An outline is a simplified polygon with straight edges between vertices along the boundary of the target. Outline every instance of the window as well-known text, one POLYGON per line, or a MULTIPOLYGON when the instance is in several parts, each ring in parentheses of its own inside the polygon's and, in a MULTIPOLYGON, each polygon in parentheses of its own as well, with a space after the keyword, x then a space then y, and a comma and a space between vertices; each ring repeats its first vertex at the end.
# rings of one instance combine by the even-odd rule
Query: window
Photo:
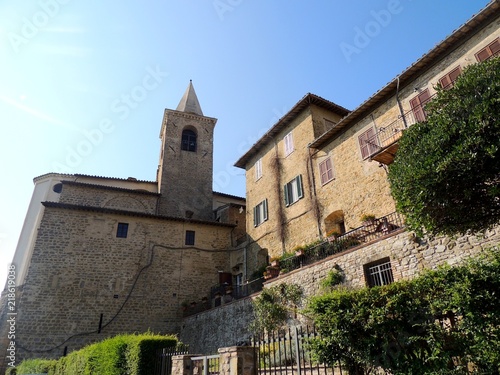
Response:
POLYGON ((410 105, 412 109, 416 122, 422 122, 426 120, 426 116, 427 116, 424 109, 425 105, 430 99, 430 94, 428 89, 425 89, 418 95, 414 98, 410 100, 410 105))
POLYGON ((182 133, 182 137, 181 148, 182 150, 196 152, 197 137, 195 132, 194 131, 189 129, 185 129, 182 133))
POLYGON ((321 179, 321 184, 323 185, 332 180, 333 180, 333 169, 332 162, 330 157, 319 163, 319 167, 321 179))
POLYGON ((452 87, 453 87, 454 83, 460 74, 461 70, 460 66, 458 66, 451 71, 440 79, 439 82, 442 88, 444 89, 448 89, 452 87))
POLYGON ((195 231, 187 230, 186 229, 185 238, 185 245, 189 245, 193 246, 195 243, 195 231))
POLYGON ((480 62, 484 61, 500 52, 500 41, 497 37, 494 41, 484 48, 475 54, 475 56, 478 62, 480 62))
POLYGON ((234 276, 234 284, 237 286, 242 286, 243 284, 243 273, 240 273, 234 276))
POLYGON ((386 285, 390 284, 394 281, 390 259, 389 258, 385 258, 375 262, 365 265, 365 274, 369 287, 386 285))
POLYGON ((294 147, 293 140, 292 132, 289 132, 284 138, 284 144, 285 156, 287 156, 294 151, 294 147))
POLYGON ((61 193, 63 188, 63 187, 62 183, 58 183, 53 186, 53 191, 56 193, 61 193))
POLYGON ((127 238, 128 230, 128 223, 118 223, 116 237, 123 238, 127 238))
POLYGON ((361 152, 362 159, 364 160, 374 153, 379 150, 378 142, 377 142, 375 130, 372 126, 370 128, 358 136, 358 140, 361 152))
POLYGON ((261 202, 256 206, 254 208, 254 227, 258 226, 268 219, 268 214, 267 199, 265 199, 265 200, 261 202))
POLYGON ((261 178, 262 176, 262 158, 260 158, 255 164, 255 180, 257 180, 261 178))
POLYGON ((288 206, 294 203, 303 197, 302 179, 301 175, 299 175, 291 181, 284 186, 284 190, 285 202, 286 206, 288 206))

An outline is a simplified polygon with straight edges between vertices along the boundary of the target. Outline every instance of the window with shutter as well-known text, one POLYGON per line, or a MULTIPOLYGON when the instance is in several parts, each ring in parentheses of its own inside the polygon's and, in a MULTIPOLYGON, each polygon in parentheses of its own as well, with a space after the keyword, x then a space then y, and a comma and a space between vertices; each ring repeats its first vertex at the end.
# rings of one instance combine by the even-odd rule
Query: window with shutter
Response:
POLYGON ((452 87, 453 87, 454 83, 460 74, 461 72, 461 68, 462 67, 458 66, 451 71, 440 79, 439 82, 442 88, 444 89, 448 89, 452 87))
POLYGON ((287 156, 294 151, 294 147, 293 140, 292 132, 289 132, 284 138, 284 146, 285 156, 287 156))
POLYGON ((493 42, 488 45, 475 54, 475 56, 478 62, 480 62, 484 61, 493 56, 497 55, 500 51, 500 39, 496 38, 493 42))
POLYGON ((323 185, 332 180, 333 180, 333 169, 332 162, 330 157, 328 157, 328 158, 319 163, 319 165, 321 184, 323 185))
POLYGON ((377 141, 375 129, 371 126, 370 128, 358 136, 358 140, 360 148, 361 154, 363 160, 367 158, 374 153, 379 150, 379 146, 377 141))
POLYGON ((421 122, 425 121, 427 116, 425 110, 425 105, 430 99, 430 94, 428 89, 425 89, 419 94, 414 98, 410 100, 410 105, 412 109, 414 115, 417 122, 421 122))
POLYGON ((267 199, 265 199, 265 200, 261 202, 256 206, 255 206, 253 211, 254 213, 254 227, 258 226, 268 219, 268 212, 267 199))
POLYGON ((255 180, 257 180, 261 178, 262 176, 262 158, 260 158, 255 164, 255 180))
POLYGON ((301 175, 299 175, 284 186, 284 193, 286 207, 294 203, 300 199, 304 196, 303 192, 302 179, 301 175))

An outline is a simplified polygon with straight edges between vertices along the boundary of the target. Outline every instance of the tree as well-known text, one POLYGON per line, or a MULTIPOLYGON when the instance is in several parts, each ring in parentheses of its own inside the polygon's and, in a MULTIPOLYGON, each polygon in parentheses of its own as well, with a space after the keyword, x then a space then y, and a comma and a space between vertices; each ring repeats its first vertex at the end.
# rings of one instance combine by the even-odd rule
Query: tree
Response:
POLYGON ((487 61, 466 67, 450 90, 438 88, 437 96, 424 108, 428 114, 427 121, 416 124, 404 131, 394 163, 389 167, 389 179, 398 210, 406 216, 408 227, 421 234, 423 228, 427 233, 449 235, 488 229, 500 222, 500 125, 498 119, 500 115, 500 58, 492 58, 487 61))
POLYGON ((260 295, 252 301, 254 312, 254 320, 251 325, 251 330, 255 333, 260 333, 264 331, 273 331, 282 328, 286 323, 290 316, 295 314, 303 295, 303 290, 299 285, 283 283, 272 287, 263 289, 260 295))

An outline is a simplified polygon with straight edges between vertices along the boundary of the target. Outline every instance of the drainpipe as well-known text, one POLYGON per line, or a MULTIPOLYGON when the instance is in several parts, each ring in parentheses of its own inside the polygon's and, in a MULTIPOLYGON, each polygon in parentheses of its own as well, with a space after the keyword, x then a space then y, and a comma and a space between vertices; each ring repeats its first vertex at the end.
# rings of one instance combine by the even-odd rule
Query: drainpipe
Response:
POLYGON ((400 113, 400 115, 402 118, 405 129, 406 128, 408 127, 406 120, 401 102, 399 98, 399 82, 400 84, 399 75, 397 78, 396 97, 397 102, 400 113))
POLYGON ((321 225, 319 212, 315 182, 315 177, 312 160, 312 156, 313 156, 320 151, 318 150, 311 154, 311 144, 308 144, 308 149, 309 161, 312 178, 312 187, 311 191, 313 192, 313 198, 315 202, 314 209, 315 207, 315 215, 317 223, 318 233, 321 238, 322 236, 321 225))

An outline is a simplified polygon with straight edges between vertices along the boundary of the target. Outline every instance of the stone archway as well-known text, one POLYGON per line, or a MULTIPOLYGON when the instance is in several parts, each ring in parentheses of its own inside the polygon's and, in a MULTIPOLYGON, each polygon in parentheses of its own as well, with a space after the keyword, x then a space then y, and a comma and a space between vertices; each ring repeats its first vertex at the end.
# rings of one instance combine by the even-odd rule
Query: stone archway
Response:
POLYGON ((340 234, 342 234, 346 232, 345 228, 344 219, 344 214, 342 210, 338 210, 329 214, 324 220, 326 232, 328 234, 332 232, 336 232, 340 234))

